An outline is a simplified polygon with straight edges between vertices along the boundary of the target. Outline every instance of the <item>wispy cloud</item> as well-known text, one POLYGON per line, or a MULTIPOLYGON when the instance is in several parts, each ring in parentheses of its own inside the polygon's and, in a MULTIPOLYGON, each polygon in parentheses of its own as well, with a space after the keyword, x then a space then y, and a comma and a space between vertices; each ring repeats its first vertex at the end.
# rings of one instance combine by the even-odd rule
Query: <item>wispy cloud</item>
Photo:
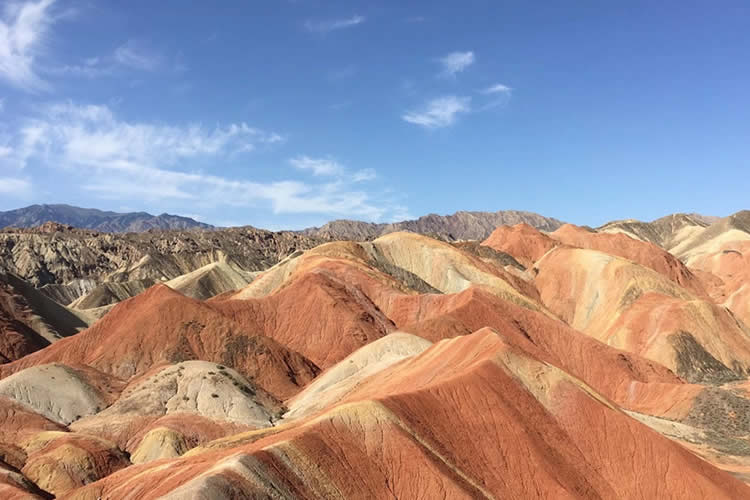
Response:
POLYGON ((305 22, 305 27, 308 31, 316 33, 326 33, 337 30, 353 27, 365 22, 366 18, 360 15, 355 15, 349 18, 317 21, 309 20, 305 22))
POLYGON ((196 209, 221 206, 268 206, 275 214, 295 214, 316 213, 337 216, 354 216, 376 221, 389 213, 389 206, 374 200, 370 194, 354 185, 374 176, 366 170, 349 174, 345 168, 330 158, 318 159, 302 156, 295 158, 298 168, 308 169, 331 180, 313 183, 290 179, 267 182, 230 178, 195 169, 201 159, 214 161, 245 153, 265 143, 275 143, 283 140, 280 135, 263 131, 242 123, 207 128, 199 124, 180 126, 125 122, 118 119, 109 107, 94 105, 78 105, 68 102, 49 106, 41 116, 27 122, 21 129, 17 142, 17 150, 10 154, 23 162, 36 162, 52 169, 66 168, 68 175, 79 175, 81 188, 103 198, 125 201, 135 198, 159 201, 172 200, 188 203, 196 209))
POLYGON ((486 96, 488 101, 478 107, 477 111, 486 111, 495 108, 505 106, 511 99, 513 89, 506 85, 498 83, 479 91, 482 94, 486 96))
POLYGON ((344 171, 344 167, 336 161, 330 157, 324 158, 312 158, 304 155, 290 159, 289 162, 292 166, 298 169, 311 171, 315 176, 328 176, 341 175, 344 171))
POLYGON ((297 169, 310 171, 316 176, 327 176, 334 177, 347 182, 357 183, 369 181, 376 179, 377 175, 374 169, 368 168, 359 170, 352 172, 336 160, 330 156, 322 158, 312 158, 305 155, 301 155, 289 160, 290 164, 297 169))
POLYGON ((5 5, 0 22, 0 78, 13 86, 29 92, 36 92, 48 89, 49 85, 37 75, 35 68, 35 62, 44 49, 44 44, 49 28, 55 22, 50 9, 55 0, 40 0, 36 2, 12 2, 5 5))
POLYGON ((24 196, 31 192, 31 183, 28 179, 11 177, 0 177, 0 194, 15 196, 24 196))
POLYGON ((423 109, 405 113, 402 117, 404 121, 427 128, 439 128, 448 126, 454 123, 457 115, 464 113, 468 113, 471 109, 471 97, 444 96, 429 101, 423 109))
POLYGON ((279 141, 278 134, 267 133, 242 123, 207 128, 199 124, 180 126, 156 125, 141 123, 130 123, 119 121, 107 106, 87 105, 80 106, 69 102, 52 105, 47 109, 44 118, 31 121, 23 130, 28 135, 28 131, 32 131, 33 143, 46 143, 50 147, 60 146, 62 156, 69 162, 107 168, 126 168, 130 165, 141 164, 172 164, 180 159, 222 152, 236 152, 252 150, 258 143, 279 141))
POLYGON ((183 52, 179 52, 173 57, 174 61, 170 63, 164 55, 141 42, 133 40, 129 40, 116 48, 113 52, 104 55, 85 58, 73 63, 58 65, 52 65, 42 68, 42 72, 56 76, 65 76, 91 79, 104 77, 121 76, 127 71, 141 71, 150 72, 165 68, 170 69, 175 73, 184 73, 188 69, 183 52))
POLYGON ((354 172, 351 178, 352 182, 364 182, 373 180, 377 178, 376 170, 369 168, 358 170, 358 171, 354 172))
POLYGON ((476 58, 472 51, 467 51, 465 52, 453 52, 439 59, 439 61, 443 68, 441 75, 449 77, 453 77, 458 73, 463 71, 474 63, 476 58))
POLYGON ((87 78, 97 78, 105 76, 110 76, 116 73, 116 68, 114 62, 105 62, 101 57, 89 57, 77 64, 67 64, 59 66, 52 66, 48 68, 44 68, 44 72, 55 75, 62 76, 82 77, 87 78))
POLYGON ((491 94, 508 93, 512 92, 512 88, 507 86, 503 84, 495 84, 481 91, 482 94, 486 94, 490 95, 491 94))
POLYGON ((115 50, 114 55, 115 60, 121 65, 135 69, 147 71, 152 71, 159 67, 162 61, 161 56, 145 46, 141 43, 134 40, 129 40, 115 50))

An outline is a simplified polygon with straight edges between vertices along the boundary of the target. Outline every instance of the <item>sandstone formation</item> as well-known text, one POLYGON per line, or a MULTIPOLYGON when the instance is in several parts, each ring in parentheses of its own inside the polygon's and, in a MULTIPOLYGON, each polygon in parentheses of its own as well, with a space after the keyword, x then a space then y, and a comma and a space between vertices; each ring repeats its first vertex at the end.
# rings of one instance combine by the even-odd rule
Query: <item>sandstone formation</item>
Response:
POLYGON ((57 363, 33 366, 0 380, 0 396, 16 400, 52 421, 67 425, 83 416, 92 415, 104 409, 114 397, 112 385, 103 374, 98 373, 94 376, 100 386, 108 386, 105 390, 89 383, 86 377, 69 367, 57 363))
POLYGON ((519 224, 512 226, 500 226, 481 244, 496 250, 506 252, 514 257, 527 268, 529 268, 546 253, 553 248, 558 245, 557 241, 526 224, 519 224))
POLYGON ((695 233, 691 238, 687 238, 678 245, 669 250, 690 266, 694 260, 706 255, 720 250, 722 246, 730 242, 750 240, 750 211, 743 211, 722 219, 708 226, 701 231, 695 233))
POLYGON ((644 222, 633 220, 614 221, 601 226, 597 231, 601 233, 622 233, 634 239, 655 244, 666 250, 670 250, 683 241, 692 237, 717 220, 717 218, 701 216, 697 214, 672 214, 650 222, 644 222))
POLYGON ((42 490, 59 497, 70 491, 103 478, 122 468, 127 467, 130 463, 126 456, 111 442, 94 436, 52 431, 41 432, 24 444, 29 456, 21 472, 42 490))
POLYGON ((75 312, 51 300, 28 283, 13 275, 0 273, 0 363, 12 361, 46 346, 66 336, 74 334, 88 326, 87 316, 75 312))
POLYGON ((634 240, 624 234, 595 233, 570 224, 566 224, 550 234, 552 238, 566 245, 586 249, 595 250, 626 259, 653 270, 661 274, 697 295, 705 294, 701 281, 693 275, 682 262, 669 253, 653 244, 634 240))
POLYGON ((135 380, 127 386, 115 403, 92 416, 77 421, 70 428, 76 432, 107 437, 117 443, 127 452, 134 452, 136 447, 141 447, 141 454, 146 454, 144 440, 153 448, 153 441, 157 436, 171 439, 179 434, 176 429, 165 427, 165 423, 155 426, 156 422, 165 416, 179 415, 183 418, 193 415, 211 422, 236 424, 243 428, 260 428, 272 425, 278 414, 279 402, 260 388, 254 385, 237 372, 222 365, 201 361, 188 361, 178 364, 157 368, 135 380), (148 428, 147 434, 132 442, 133 438, 144 432, 148 428), (172 435, 166 436, 162 429, 169 430, 172 435))
POLYGON ((611 255, 591 250, 558 248, 536 264, 539 271, 535 280, 543 303, 571 326, 609 345, 640 354, 665 366, 691 381, 710 379, 726 381, 745 376, 750 368, 750 330, 729 316, 727 311, 681 287, 675 282, 650 269, 611 255))
POLYGON ((750 241, 742 240, 725 243, 718 251, 700 256, 693 260, 692 265, 693 269, 700 272, 699 276, 703 278, 713 300, 729 309, 747 325, 750 325, 750 241))
POLYGON ((290 396, 299 390, 317 374, 318 369, 313 363, 269 338, 243 330, 239 325, 202 302, 184 296, 164 285, 157 285, 138 296, 118 304, 110 313, 84 332, 60 341, 47 348, 27 356, 15 362, 0 366, 0 379, 25 368, 53 362, 69 365, 86 365, 118 378, 126 379, 139 375, 162 363, 175 363, 192 359, 218 362, 232 367, 253 380, 270 393, 282 399, 290 396))
POLYGON ((640 496, 654 498, 668 493, 676 497, 733 498, 750 494, 749 487, 626 415, 588 387, 554 367, 540 362, 487 329, 465 337, 441 342, 411 360, 395 365, 366 382, 341 405, 295 426, 217 442, 167 464, 134 466, 77 491, 71 498, 229 498, 239 496, 279 496, 283 498, 375 498, 433 496, 468 498, 503 496, 522 498, 531 496, 563 498, 640 496), (462 431, 456 432, 455 421, 461 421, 462 431), (466 436, 483 436, 467 443, 466 436), (599 446, 604 438, 610 446, 599 446))
MULTIPOLYGON (((29 270, 41 289, 12 274, 0 289, 0 351, 7 361, 0 365, 0 498, 142 499, 161 498, 750 498, 750 331, 748 317, 750 234, 744 213, 717 220, 679 213, 650 223, 618 221, 596 229, 549 223, 493 227, 476 241, 463 241, 449 230, 432 238, 407 227, 332 223, 314 238, 296 233, 271 233, 251 229, 111 235, 48 224, 42 229, 4 231, 7 265, 29 270), (93 323, 84 330, 62 330, 60 318, 93 323), (319 241, 343 237, 354 230, 361 241, 319 241)), ((434 223, 466 225, 466 232, 484 228, 477 215, 461 213, 434 223)), ((426 230, 430 216, 414 227, 426 230)))

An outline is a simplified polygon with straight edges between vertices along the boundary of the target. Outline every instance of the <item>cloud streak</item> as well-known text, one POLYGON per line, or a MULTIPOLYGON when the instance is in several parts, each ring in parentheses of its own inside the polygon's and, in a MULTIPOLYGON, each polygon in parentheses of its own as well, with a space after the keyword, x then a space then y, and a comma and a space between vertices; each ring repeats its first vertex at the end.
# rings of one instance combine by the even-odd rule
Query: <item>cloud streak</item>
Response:
POLYGON ((27 196, 31 191, 31 182, 27 179, 11 177, 0 177, 0 194, 7 196, 27 196))
POLYGON ((50 86, 38 76, 35 70, 35 62, 43 50, 46 37, 50 27, 55 22, 49 10, 55 0, 40 0, 36 2, 12 3, 6 4, 0 20, 0 79, 17 88, 30 92, 36 92, 47 90, 50 86))
POLYGON ((219 161, 251 151, 263 144, 273 144, 284 140, 279 135, 254 128, 244 123, 229 124, 209 128, 196 124, 181 126, 126 122, 118 119, 108 107, 95 105, 78 105, 68 102, 49 106, 40 117, 28 121, 21 129, 11 156, 22 165, 33 162, 54 169, 64 168, 68 175, 79 177, 81 188, 102 198, 117 200, 143 199, 161 202, 169 201, 189 203, 191 207, 214 208, 218 206, 253 207, 267 206, 276 214, 321 214, 339 216, 354 216, 371 220, 379 220, 390 211, 387 205, 377 202, 365 191, 354 186, 358 183, 374 178, 375 172, 367 170, 351 173, 331 158, 317 159, 301 155, 289 161, 297 168, 310 171, 317 177, 328 178, 322 182, 311 183, 288 179, 266 182, 229 178, 189 167, 200 164, 199 159, 219 161))
POLYGON ((309 32, 318 33, 326 33, 356 26, 365 22, 366 18, 360 15, 355 15, 348 18, 331 20, 315 21, 309 20, 305 22, 305 27, 309 32))
POLYGON ((448 96, 444 96, 429 101, 422 109, 405 113, 402 117, 404 121, 430 129, 440 128, 449 126, 453 124, 459 114, 467 113, 471 111, 471 97, 448 96))
POLYGON ((130 40, 117 48, 114 53, 114 59, 121 65, 134 69, 146 71, 153 71, 161 65, 161 57, 157 54, 146 48, 134 40, 130 40))
POLYGON ((439 61, 443 68, 441 75, 448 77, 455 77, 456 74, 465 70, 474 63, 476 59, 474 53, 471 51, 461 52, 453 52, 439 59, 439 61))
POLYGON ((316 176, 329 176, 340 175, 344 173, 344 167, 331 158, 313 158, 306 156, 299 156, 289 160, 289 163, 297 169, 310 171, 316 176))
POLYGON ((371 181, 377 178, 376 170, 369 168, 363 169, 352 172, 330 156, 322 158, 312 158, 306 155, 302 155, 290 159, 289 162, 295 168, 312 172, 314 176, 325 176, 337 178, 341 182, 359 183, 364 182, 371 181))
POLYGON ((499 94, 503 93, 508 94, 512 92, 512 88, 507 86, 503 84, 495 84, 481 91, 482 94, 490 95, 493 94, 499 94))

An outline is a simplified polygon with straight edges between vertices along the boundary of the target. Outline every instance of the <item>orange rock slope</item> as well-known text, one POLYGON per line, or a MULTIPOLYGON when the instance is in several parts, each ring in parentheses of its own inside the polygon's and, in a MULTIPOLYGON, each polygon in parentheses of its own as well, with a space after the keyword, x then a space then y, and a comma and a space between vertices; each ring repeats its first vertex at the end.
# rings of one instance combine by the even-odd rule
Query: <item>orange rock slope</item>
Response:
POLYGON ((527 268, 531 267, 535 262, 551 249, 559 244, 555 240, 526 224, 522 223, 512 226, 502 226, 497 228, 482 244, 496 250, 505 252, 513 256, 527 268))
POLYGON ((499 228, 483 243, 453 245, 410 233, 393 233, 370 242, 333 242, 289 257, 260 275, 244 288, 203 301, 191 299, 161 283, 119 304, 89 329, 0 366, 0 497, 54 496, 73 499, 247 498, 750 498, 750 450, 745 439, 750 433, 750 331, 743 321, 742 297, 747 281, 746 246, 693 258, 690 269, 660 247, 619 234, 602 234, 567 225, 550 235, 519 225, 499 228))
POLYGON ((725 244, 716 252, 699 256, 692 262, 691 266, 706 282, 706 287, 714 301, 728 308, 746 324, 750 325, 750 241, 734 241, 725 244))
POLYGON ((290 396, 311 380, 319 370, 314 364, 299 354, 252 330, 248 331, 202 302, 188 298, 162 285, 156 285, 147 291, 118 305, 108 314, 89 329, 15 362, 0 366, 0 378, 28 367, 51 362, 70 364, 83 364, 122 378, 128 378, 142 374, 156 365, 192 359, 208 360, 226 364, 255 379, 265 389, 283 399, 290 396))
POLYGON ((221 498, 278 496, 285 498, 479 498, 483 497, 540 498, 612 498, 634 496, 646 498, 676 497, 733 498, 750 494, 749 487, 705 462, 677 444, 632 419, 580 381, 506 343, 496 332, 486 329, 460 339, 447 340, 366 380, 356 391, 332 409, 272 431, 251 433, 217 441, 173 462, 131 467, 74 493, 68 498, 221 498))

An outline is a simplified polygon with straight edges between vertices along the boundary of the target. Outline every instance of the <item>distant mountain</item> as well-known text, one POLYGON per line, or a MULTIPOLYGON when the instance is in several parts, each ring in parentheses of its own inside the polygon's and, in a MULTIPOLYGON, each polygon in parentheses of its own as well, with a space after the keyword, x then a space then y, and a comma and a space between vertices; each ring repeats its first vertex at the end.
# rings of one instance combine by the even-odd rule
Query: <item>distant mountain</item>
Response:
POLYGON ((7 227, 35 227, 50 221, 85 229, 91 229, 103 232, 143 232, 151 229, 170 230, 201 229, 210 229, 214 226, 198 222, 190 218, 167 214, 165 213, 157 216, 144 212, 121 213, 76 207, 64 204, 45 204, 30 206, 0 213, 0 228, 7 227))
POLYGON ((430 214, 417 219, 393 223, 382 223, 378 224, 349 220, 338 220, 330 222, 318 228, 309 228, 302 231, 305 235, 331 240, 370 240, 391 232, 406 231, 433 236, 447 241, 464 240, 485 240, 498 226, 524 223, 543 231, 553 231, 563 225, 563 221, 524 211, 509 210, 494 212, 475 212, 461 211, 445 216, 430 214))

